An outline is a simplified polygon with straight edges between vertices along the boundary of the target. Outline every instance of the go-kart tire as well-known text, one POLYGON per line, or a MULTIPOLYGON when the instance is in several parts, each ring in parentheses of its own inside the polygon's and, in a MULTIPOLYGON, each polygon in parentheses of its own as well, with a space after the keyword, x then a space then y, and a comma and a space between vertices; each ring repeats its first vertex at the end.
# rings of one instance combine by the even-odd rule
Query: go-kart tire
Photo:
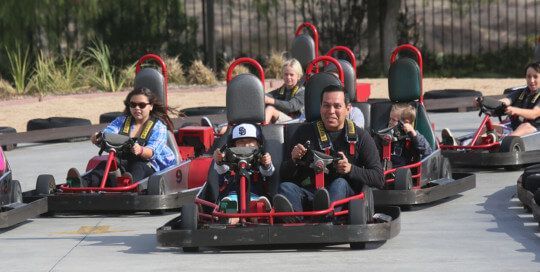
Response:
POLYGON ((208 106, 206 107, 197 107, 187 108, 180 110, 185 116, 200 116, 211 115, 226 114, 227 110, 226 107, 222 106, 208 106))
POLYGON ((18 180, 12 180, 11 183, 10 199, 10 203, 22 203, 23 201, 22 195, 22 191, 20 183, 18 180))
POLYGON ((409 190, 411 189, 413 184, 412 180, 412 176, 411 172, 409 168, 399 168, 395 171, 394 190, 409 190))
MULTIPOLYGON (((158 176, 154 175, 149 177, 148 181, 147 194, 150 195, 164 195, 165 193, 165 184, 162 176, 160 175, 158 176)), ((162 210, 154 210, 150 211, 151 216, 152 215, 160 215, 164 213, 164 211, 162 210)))
POLYGON ((39 175, 36 182, 36 189, 35 193, 39 196, 39 195, 44 196, 51 194, 54 190, 56 186, 55 181, 53 176, 48 174, 42 174, 44 175, 39 175))
POLYGON ((424 99, 443 99, 447 98, 466 97, 477 97, 482 96, 482 92, 470 89, 445 89, 441 90, 434 90, 428 91, 424 93, 424 99))
MULTIPOLYGON (((196 204, 194 203, 188 203, 184 205, 183 205, 181 209, 181 214, 180 229, 183 230, 189 230, 193 231, 197 230, 198 224, 198 208, 196 204)), ((183 247, 183 251, 186 252, 197 252, 199 248, 197 247, 183 247)))
MULTIPOLYGON (((352 199, 349 203, 348 221, 349 225, 366 225, 368 221, 368 217, 369 209, 366 204, 366 199, 352 199)), ((350 244, 350 249, 365 249, 367 243, 363 242, 354 242, 350 244)))
MULTIPOLYGON (((502 139, 500 148, 499 149, 500 152, 520 152, 525 151, 523 140, 518 136, 507 136, 502 139)), ((522 165, 510 165, 503 168, 508 171, 515 171, 520 169, 522 165)))
MULTIPOLYGON (((68 127, 77 126, 90 126, 91 124, 90 120, 82 118, 66 117, 52 117, 45 119, 32 119, 27 122, 27 131, 56 128, 68 127)), ((65 141, 72 142, 87 140, 90 137, 76 137, 74 138, 70 138, 64 139, 65 141)))
POLYGON ((364 193, 364 197, 366 206, 367 222, 369 223, 373 222, 374 208, 375 203, 374 205, 373 189, 370 187, 366 185, 365 184, 362 188, 362 192, 364 193))
POLYGON ((118 117, 123 115, 123 112, 121 112, 115 111, 117 112, 108 112, 100 115, 99 118, 99 123, 101 124, 106 123, 110 123, 115 119, 118 117))
POLYGON ((447 178, 451 179, 452 177, 452 169, 451 164, 448 158, 443 158, 442 166, 441 171, 441 178, 447 178))
POLYGON ((538 189, 534 194, 534 199, 537 205, 540 205, 540 189, 538 189))
MULTIPOLYGON (((15 128, 9 127, 0 127, 0 134, 15 133, 17 132, 15 128)), ((10 151, 14 149, 17 145, 18 144, 10 144, 6 145, 2 145, 2 149, 5 151, 10 151)))

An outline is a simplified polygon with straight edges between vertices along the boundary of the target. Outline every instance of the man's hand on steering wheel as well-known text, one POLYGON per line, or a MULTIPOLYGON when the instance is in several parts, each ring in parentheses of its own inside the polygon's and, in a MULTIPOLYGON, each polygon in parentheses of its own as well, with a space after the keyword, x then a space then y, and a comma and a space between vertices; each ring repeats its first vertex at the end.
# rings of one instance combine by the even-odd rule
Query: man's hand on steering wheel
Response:
POLYGON ((337 153, 341 156, 341 158, 337 163, 335 167, 336 167, 336 171, 341 174, 346 174, 350 172, 352 168, 352 164, 350 164, 347 158, 344 153, 340 151, 340 152, 337 153))
POLYGON ((291 156, 292 160, 296 163, 300 160, 301 160, 303 156, 307 153, 307 149, 301 144, 296 144, 298 145, 295 145, 291 152, 291 156))

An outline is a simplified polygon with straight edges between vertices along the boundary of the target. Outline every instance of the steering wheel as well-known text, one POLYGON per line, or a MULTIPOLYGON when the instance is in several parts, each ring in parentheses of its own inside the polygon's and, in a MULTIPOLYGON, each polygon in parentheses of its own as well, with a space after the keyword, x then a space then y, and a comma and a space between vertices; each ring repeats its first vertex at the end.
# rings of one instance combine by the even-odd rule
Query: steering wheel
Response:
POLYGON ((339 157, 335 157, 316 150, 310 148, 310 141, 306 141, 305 145, 307 152, 298 162, 299 165, 308 167, 312 169, 317 173, 325 172, 325 174, 329 172, 328 166, 337 162, 343 158, 339 157))
POLYGON ((405 131, 403 122, 400 119, 395 126, 382 129, 374 133, 383 141, 383 143, 387 144, 392 142, 399 141, 410 138, 410 137, 405 131))
POLYGON ((96 139, 98 139, 98 143, 100 146, 99 156, 105 151, 108 151, 112 149, 116 150, 119 157, 124 157, 129 154, 131 154, 131 149, 137 141, 137 138, 131 138, 127 136, 114 133, 109 133, 101 132, 97 135, 96 139))
POLYGON ((502 116, 506 115, 505 110, 506 112, 507 105, 504 104, 500 101, 496 99, 490 97, 486 97, 482 96, 483 97, 479 97, 475 100, 478 102, 480 108, 479 113, 479 117, 482 113, 487 115, 492 116, 498 117, 500 122, 502 122, 502 116))
POLYGON ((224 158, 221 163, 229 166, 234 171, 255 169, 259 166, 259 162, 260 158, 264 153, 263 148, 253 147, 229 147, 225 145, 219 150, 224 154, 224 158))

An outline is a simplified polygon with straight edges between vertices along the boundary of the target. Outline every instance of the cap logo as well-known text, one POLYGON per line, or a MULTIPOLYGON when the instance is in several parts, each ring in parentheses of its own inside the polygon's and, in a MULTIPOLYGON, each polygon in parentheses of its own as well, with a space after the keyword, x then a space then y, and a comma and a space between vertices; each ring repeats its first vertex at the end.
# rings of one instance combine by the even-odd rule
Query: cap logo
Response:
POLYGON ((239 134, 243 136, 244 134, 245 136, 247 132, 245 128, 244 127, 240 127, 239 130, 239 134))

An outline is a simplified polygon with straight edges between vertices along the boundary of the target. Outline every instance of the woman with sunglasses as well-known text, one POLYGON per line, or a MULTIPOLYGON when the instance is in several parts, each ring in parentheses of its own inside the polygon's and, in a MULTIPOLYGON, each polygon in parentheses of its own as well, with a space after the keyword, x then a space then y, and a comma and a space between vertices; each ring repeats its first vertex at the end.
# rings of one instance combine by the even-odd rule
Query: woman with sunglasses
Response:
MULTIPOLYGON (((146 88, 138 88, 131 91, 127 96, 124 102, 125 105, 124 114, 113 120, 103 131, 105 133, 112 133, 121 134, 138 139, 131 149, 131 154, 120 160, 120 168, 124 171, 124 175, 131 176, 133 181, 137 181, 141 180, 157 171, 159 171, 174 165, 177 163, 173 152, 167 145, 168 130, 173 130, 172 123, 166 112, 166 109, 153 92, 146 88)), ((76 184, 78 180, 82 186, 99 186, 105 167, 106 162, 102 162, 91 171, 81 177, 75 168, 69 169, 67 179, 71 179, 73 184, 76 184)), ((100 140, 98 131, 91 138, 92 143, 98 144, 100 140)), ((110 186, 114 186, 115 179, 113 174, 110 180, 110 186)))

